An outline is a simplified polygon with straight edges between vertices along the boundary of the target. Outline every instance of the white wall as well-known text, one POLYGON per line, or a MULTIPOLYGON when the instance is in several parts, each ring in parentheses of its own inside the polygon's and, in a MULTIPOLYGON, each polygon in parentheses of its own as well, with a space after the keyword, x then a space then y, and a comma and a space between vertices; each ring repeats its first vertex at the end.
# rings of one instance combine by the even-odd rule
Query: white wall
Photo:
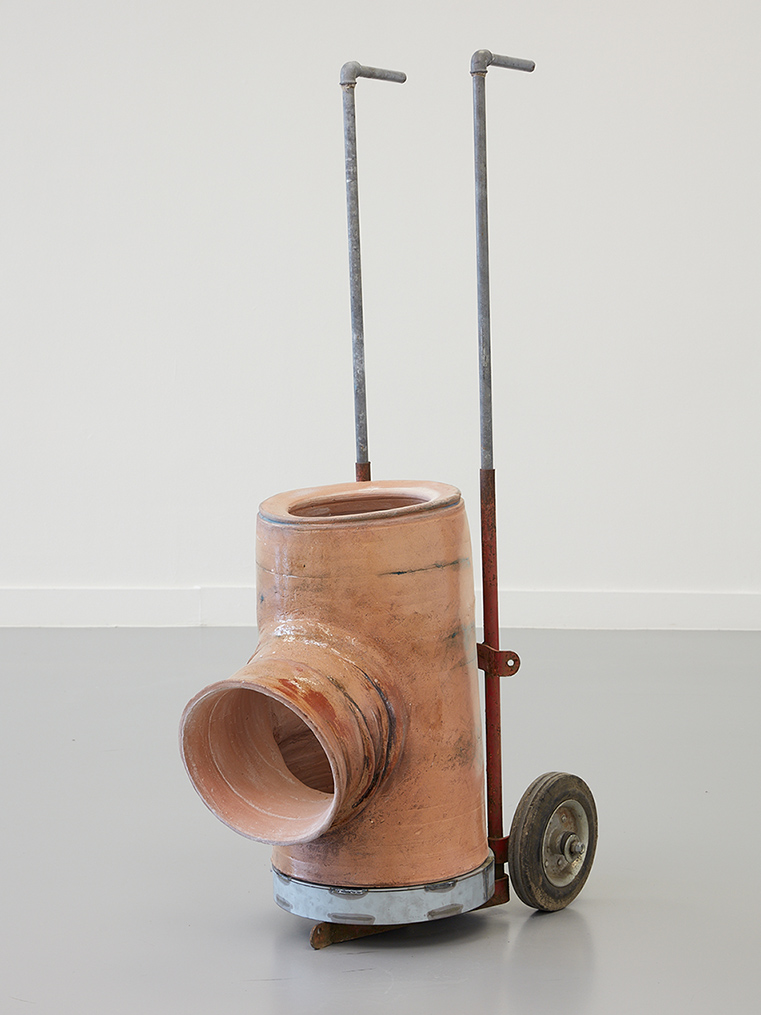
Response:
POLYGON ((481 47, 537 60, 533 76, 492 69, 487 78, 501 586, 505 625, 761 627, 761 423, 759 131, 761 8, 751 0, 643 0, 450 3, 430 0, 332 0, 274 5, 257 0, 5 1, 0 8, 2 275, 0 611, 4 623, 252 623, 254 522, 258 501, 279 490, 352 479, 353 439, 339 68, 348 59, 407 71, 404 87, 362 80, 357 89, 371 456, 375 478, 434 478, 461 486, 476 524, 478 458, 470 54, 481 47))

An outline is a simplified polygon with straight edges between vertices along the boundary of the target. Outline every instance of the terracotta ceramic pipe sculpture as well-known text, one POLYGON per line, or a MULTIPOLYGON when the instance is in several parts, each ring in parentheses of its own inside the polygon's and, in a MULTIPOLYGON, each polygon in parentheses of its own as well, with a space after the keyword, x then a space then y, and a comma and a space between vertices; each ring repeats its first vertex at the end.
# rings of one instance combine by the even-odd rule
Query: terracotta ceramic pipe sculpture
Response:
POLYGON ((433 919, 478 907, 494 892, 493 859, 488 847, 484 813, 484 776, 478 696, 471 546, 462 498, 456 488, 438 483, 373 482, 295 491, 276 496, 262 503, 257 524, 258 646, 249 663, 230 678, 205 688, 187 706, 180 726, 183 757, 192 782, 209 809, 242 835, 272 844, 276 902, 299 915, 340 923, 394 924, 433 919))

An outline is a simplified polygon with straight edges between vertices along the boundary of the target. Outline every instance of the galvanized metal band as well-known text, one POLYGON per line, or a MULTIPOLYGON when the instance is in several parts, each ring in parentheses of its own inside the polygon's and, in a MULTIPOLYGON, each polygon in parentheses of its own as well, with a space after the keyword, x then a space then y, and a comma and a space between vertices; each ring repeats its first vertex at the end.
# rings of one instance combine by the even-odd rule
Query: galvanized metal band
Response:
POLYGON ((494 893, 495 879, 494 857, 490 850, 487 860, 476 869, 451 879, 423 885, 395 888, 380 887, 360 888, 334 887, 310 883, 284 875, 273 867, 273 882, 275 902, 286 911, 306 918, 332 923, 363 925, 400 925, 435 920, 474 910, 488 901, 494 893))

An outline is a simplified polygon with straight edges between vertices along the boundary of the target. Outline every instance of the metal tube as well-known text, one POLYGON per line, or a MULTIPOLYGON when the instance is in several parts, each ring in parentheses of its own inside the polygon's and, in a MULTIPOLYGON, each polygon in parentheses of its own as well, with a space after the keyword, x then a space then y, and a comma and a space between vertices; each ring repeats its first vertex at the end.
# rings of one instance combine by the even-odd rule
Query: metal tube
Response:
POLYGON ((358 77, 363 77, 372 79, 385 80, 400 84, 406 82, 406 73, 361 65, 355 61, 351 61, 343 65, 341 72, 340 82, 342 85, 355 83, 358 77))
POLYGON ((345 145, 345 161, 350 291, 353 367, 356 455, 355 463, 369 465, 367 426, 363 315, 357 167, 356 150, 356 123, 354 94, 355 84, 342 85, 345 145))
POLYGON ((477 286, 479 361, 480 430, 481 469, 493 469, 492 385, 491 366, 490 312, 487 171, 485 101, 485 72, 473 72, 474 146, 476 211, 477 286))
POLYGON ((485 82, 487 70, 490 65, 530 72, 534 70, 535 62, 516 58, 496 55, 487 50, 478 50, 471 59, 471 71, 473 83, 474 139, 476 218, 479 366, 481 469, 493 469, 492 375, 491 370, 490 280, 488 230, 488 209, 485 82))
MULTIPOLYGON (((484 644, 497 649, 499 644, 496 525, 496 496, 495 473, 493 469, 481 469, 480 477, 483 612, 484 616, 484 644)), ((486 729, 487 826, 489 839, 502 839, 503 833, 501 741, 501 676, 495 673, 486 673, 484 686, 486 729)))
MULTIPOLYGON (((471 65, 473 85, 477 266, 481 465, 480 484, 483 601, 484 617, 484 644, 495 650, 499 649, 498 586, 496 527, 496 486, 493 462, 493 440, 489 257, 485 87, 486 74, 490 65, 531 72, 535 66, 532 61, 495 55, 487 50, 480 50, 473 54, 471 65)), ((502 794, 500 674, 486 671, 485 679, 486 763, 488 835, 493 848, 498 852, 504 835, 502 794)), ((497 880, 505 873, 498 855, 497 880)))
POLYGON ((356 460, 355 473, 357 481, 370 481, 370 465, 368 449, 366 386, 359 216, 358 176, 357 171, 355 91, 357 78, 363 77, 402 83, 407 80, 404 73, 363 66, 354 61, 344 64, 341 70, 340 82, 343 94, 346 187, 353 366, 356 460))

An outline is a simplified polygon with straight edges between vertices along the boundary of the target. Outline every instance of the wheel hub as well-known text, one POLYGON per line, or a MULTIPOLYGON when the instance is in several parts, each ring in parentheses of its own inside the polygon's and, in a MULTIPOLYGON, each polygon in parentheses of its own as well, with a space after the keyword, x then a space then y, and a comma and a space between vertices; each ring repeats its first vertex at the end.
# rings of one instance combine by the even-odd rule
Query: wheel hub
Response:
POLYGON ((541 855, 545 874, 550 883, 557 887, 565 887, 577 876, 582 866, 589 841, 589 824, 584 810, 578 802, 570 799, 562 802, 552 814, 544 832, 541 855))

